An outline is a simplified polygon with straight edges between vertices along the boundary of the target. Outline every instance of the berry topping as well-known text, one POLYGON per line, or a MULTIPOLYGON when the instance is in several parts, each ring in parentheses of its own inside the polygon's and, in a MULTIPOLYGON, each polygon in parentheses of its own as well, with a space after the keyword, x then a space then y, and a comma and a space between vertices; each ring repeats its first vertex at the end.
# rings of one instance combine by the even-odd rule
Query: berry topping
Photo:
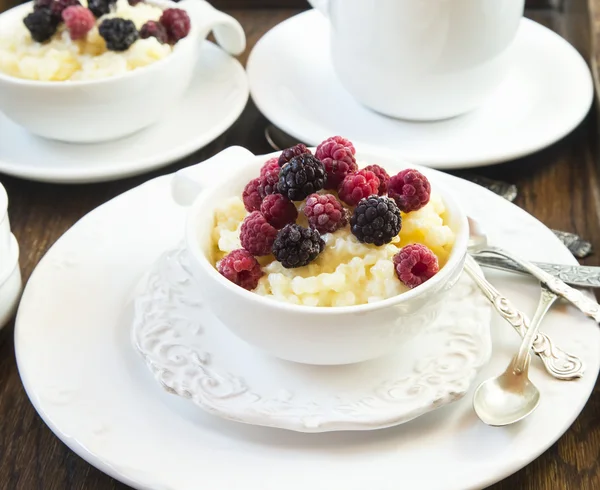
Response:
POLYGON ((322 234, 328 233, 332 233, 345 226, 348 222, 347 211, 334 195, 328 194, 321 195, 317 194, 312 194, 307 199, 303 211, 307 218, 310 226, 322 234))
POLYGON ((255 178, 248 183, 244 189, 242 196, 243 201, 245 208, 248 212, 256 211, 260 210, 262 199, 260 195, 259 188, 261 182, 261 178, 255 178))
POLYGON ((283 150, 278 159, 278 163, 281 168, 287 163, 294 157, 304 154, 312 154, 304 144, 300 143, 294 146, 283 150))
POLYGON ((273 245, 272 250, 275 257, 285 268, 292 268, 301 267, 307 265, 311 262, 323 251, 325 244, 318 231, 309 228, 305 228, 296 224, 289 224, 279 231, 273 245))
POLYGON ((232 282, 248 290, 253 290, 258 284, 259 280, 263 274, 260 265, 255 258, 247 250, 239 249, 231 252, 225 256, 222 260, 217 263, 217 269, 219 273, 232 282))
POLYGON ((145 39, 151 37, 155 37, 160 43, 164 44, 168 43, 168 35, 166 30, 164 26, 158 22, 154 21, 149 21, 144 24, 140 30, 140 38, 145 39))
POLYGON ((260 173, 260 181, 259 191, 262 198, 272 194, 277 193, 280 168, 278 164, 277 158, 271 158, 262 166, 260 173))
POLYGON ((51 4, 50 8, 52 12, 55 17, 60 20, 62 18, 62 14, 64 10, 71 6, 82 6, 78 0, 54 0, 51 4))
POLYGON ((33 10, 36 11, 42 8, 50 8, 51 4, 52 4, 53 0, 34 0, 33 5, 33 10))
POLYGON ((273 226, 278 229, 282 228, 287 224, 295 222, 295 221, 298 216, 298 212, 295 205, 280 194, 272 194, 266 196, 261 204, 260 211, 268 222, 273 226))
POLYGON ((99 27, 99 35, 104 38, 108 49, 114 51, 126 51, 138 38, 138 32, 135 25, 132 21, 119 18, 112 18, 103 20, 99 27))
POLYGON ((400 210, 406 213, 417 210, 423 207, 428 203, 430 198, 431 188, 429 181, 423 174, 416 170, 412 169, 406 169, 391 178, 388 185, 388 195, 395 200, 400 210))
POLYGON ((358 167, 354 156, 355 150, 351 142, 340 136, 335 136, 326 140, 319 145, 316 150, 315 155, 324 165, 327 174, 326 189, 337 189, 346 176, 357 171, 358 167))
POLYGON ((401 218, 400 211, 393 200, 382 196, 373 195, 360 201, 358 205, 355 209, 350 221, 351 230, 360 242, 367 243, 372 243, 378 246, 391 242, 394 237, 397 236, 401 228, 401 218))
POLYGON ((278 191, 290 200, 295 201, 299 201, 303 200, 309 195, 323 188, 325 179, 325 171, 322 163, 311 154, 302 154, 293 158, 280 169, 278 191))
POLYGON ((439 271, 439 266, 437 257, 429 248, 421 244, 412 244, 404 247, 393 257, 393 261, 398 278, 407 286, 411 288, 418 286, 432 277, 439 271))
POLYGON ((144 0, 128 0, 129 5, 134 6, 142 2, 144 0))
POLYGON ((81 6, 69 6, 62 13, 62 17, 71 39, 75 40, 84 38, 90 30, 94 27, 96 20, 92 12, 88 9, 81 6))
POLYGON ((253 255, 257 256, 261 256, 270 254, 273 243, 277 235, 277 231, 272 225, 268 223, 264 216, 257 210, 248 215, 245 219, 241 226, 240 233, 240 239, 243 248, 253 255))
POLYGON ((170 42, 175 43, 181 39, 185 38, 190 33, 191 24, 189 16, 185 10, 174 8, 169 8, 164 11, 160 19, 160 22, 166 29, 170 42))
POLYGON ((343 180, 339 187, 338 192, 340 199, 347 204, 351 206, 357 205, 360 200, 367 197, 378 193, 380 182, 376 175, 372 172, 367 170, 361 170, 353 174, 347 175, 343 180))
POLYGON ((26 27, 29 31, 33 40, 40 43, 48 40, 53 36, 57 29, 58 23, 55 17, 49 8, 39 8, 39 9, 27 15, 23 21, 26 27))
POLYGON ((88 0, 88 7, 92 12, 96 18, 98 18, 104 15, 109 13, 110 11, 111 4, 115 3, 115 0, 110 1, 108 0, 88 0))
POLYGON ((364 169, 372 172, 376 175, 380 182, 378 192, 379 196, 387 194, 388 190, 388 185, 390 178, 389 174, 387 173, 385 169, 378 165, 370 165, 364 168, 364 169))

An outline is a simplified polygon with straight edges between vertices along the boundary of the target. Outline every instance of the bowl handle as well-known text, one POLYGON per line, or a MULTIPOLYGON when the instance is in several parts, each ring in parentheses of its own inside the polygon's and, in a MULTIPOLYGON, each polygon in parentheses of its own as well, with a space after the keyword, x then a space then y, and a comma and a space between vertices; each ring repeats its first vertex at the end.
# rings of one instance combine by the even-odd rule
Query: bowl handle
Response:
POLYGON ((239 55, 245 50, 246 44, 246 39, 244 31, 241 25, 235 18, 216 9, 207 2, 203 0, 184 0, 180 4, 188 13, 195 28, 196 35, 199 36, 199 40, 205 39, 209 32, 212 30, 219 45, 225 50, 232 55, 239 55))
POLYGON ((243 147, 237 146, 232 146, 222 151, 209 159, 205 161, 177 171, 173 176, 171 184, 171 193, 173 198, 176 203, 183 206, 190 206, 203 189, 207 187, 208 178, 213 179, 216 174, 219 180, 229 177, 255 158, 255 155, 243 147))

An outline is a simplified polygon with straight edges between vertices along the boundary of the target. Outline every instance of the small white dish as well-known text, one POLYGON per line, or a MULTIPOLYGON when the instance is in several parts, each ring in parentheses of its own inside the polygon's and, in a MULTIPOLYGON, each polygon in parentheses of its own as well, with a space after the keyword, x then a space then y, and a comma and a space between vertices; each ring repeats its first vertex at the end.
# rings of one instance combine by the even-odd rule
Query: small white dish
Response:
MULTIPOLYGON (((21 79, 0 72, 0 110, 9 118, 32 133, 49 139, 74 143, 95 143, 113 140, 130 135, 159 121, 172 106, 180 102, 191 82, 203 42, 211 30, 215 29, 215 36, 220 45, 231 54, 238 55, 245 49, 245 36, 241 25, 232 17, 216 10, 204 0, 189 0, 179 4, 166 0, 148 0, 162 9, 173 8, 186 9, 191 19, 191 29, 187 37, 179 41, 168 56, 145 67, 139 68, 121 75, 99 80, 49 82, 21 79)), ((31 1, 0 14, 0 29, 8 30, 10 25, 23 19, 33 7, 31 1)), ((199 105, 194 108, 198 111, 206 111, 207 107, 199 105)))
POLYGON ((559 140, 573 130, 585 118, 593 99, 593 86, 591 74, 583 58, 568 42, 550 30, 530 20, 523 19, 511 49, 514 54, 513 67, 500 86, 483 105, 469 114, 438 122, 411 122, 385 117, 364 107, 345 90, 337 78, 330 58, 328 22, 318 11, 310 11, 298 15, 274 27, 255 46, 248 60, 247 68, 252 98, 261 112, 276 126, 309 145, 315 145, 333 134, 341 134, 353 141, 357 148, 403 158, 410 162, 441 169, 462 168, 493 164, 517 158, 537 151, 559 140))
MULTIPOLYGON (((556 442, 578 416, 593 390, 600 365, 600 328, 570 305, 552 309, 544 321, 544 330, 558 345, 581 358, 588 368, 584 377, 575 382, 560 382, 548 376, 538 360, 533 360, 529 376, 544 394, 537 412, 518 426, 504 430, 486 426, 477 419, 468 394, 461 400, 402 425, 385 430, 304 434, 234 423, 213 416, 160 388, 131 344, 132 312, 128 306, 135 286, 163 252, 180 246, 184 231, 187 210, 171 201, 171 175, 150 181, 110 201, 80 220, 52 246, 33 272, 20 305, 15 328, 15 348, 19 371, 28 396, 45 422, 67 446, 96 467, 134 488, 148 490, 219 490, 231 488, 249 490, 294 490, 342 488, 346 490, 395 490, 402 488, 425 490, 459 490, 484 488, 525 466, 556 442)), ((577 264, 574 258, 550 230, 518 207, 474 184, 440 173, 436 174, 469 214, 483 223, 493 223, 489 236, 495 243, 533 260, 577 264)), ((487 378, 503 369, 521 340, 496 314, 492 321, 493 356, 473 383, 487 378)), ((538 284, 520 276, 485 271, 488 278, 523 311, 534 311, 539 293, 538 284)), ((393 160, 366 153, 359 158, 391 165, 393 160)), ((174 361, 181 351, 175 346, 171 351, 174 361)), ((207 166, 207 179, 215 172, 207 166)))
POLYGON ((22 288, 22 282, 19 264, 19 247, 16 239, 11 233, 10 238, 10 245, 8 254, 4 256, 0 256, 0 329, 2 329, 11 318, 16 310, 19 300, 22 288))
POLYGON ((35 137, 0 114, 0 172, 22 178, 53 183, 83 183, 107 181, 126 177, 150 171, 173 162, 203 147, 225 132, 237 119, 245 107, 248 97, 248 85, 246 75, 240 63, 212 43, 205 40, 191 85, 181 101, 164 114, 163 120, 147 129, 126 138, 104 143, 92 144, 68 144, 35 137))
MULTIPOLYGON (((310 366, 281 361, 265 355, 228 332, 228 328, 211 314, 211 302, 193 275, 190 254, 183 248, 165 254, 158 260, 140 286, 136 297, 132 333, 134 344, 159 383, 168 391, 189 399, 207 412, 238 422, 305 432, 381 429, 403 423, 462 398, 479 370, 489 359, 491 352, 490 326, 491 307, 472 281, 464 275, 446 296, 440 313, 415 331, 409 340, 398 344, 391 355, 374 361, 340 367, 310 366)), ((366 323, 366 327, 374 327, 374 323, 366 323)))
MULTIPOLYGON (((219 274, 210 259, 213 243, 214 215, 216 207, 229 197, 241 196, 244 186, 258 174, 266 159, 280 153, 257 157, 242 147, 230 147, 203 163, 180 170, 174 179, 174 197, 179 203, 188 200, 196 189, 197 198, 190 207, 185 237, 186 245, 191 260, 190 265, 211 310, 234 333, 251 344, 279 358, 302 363, 324 365, 338 365, 366 361, 390 353, 405 343, 436 318, 446 300, 447 295, 461 275, 466 253, 469 231, 466 215, 447 188, 439 180, 436 174, 429 174, 428 169, 418 168, 430 178, 433 189, 442 199, 446 208, 445 224, 454 232, 455 240, 447 262, 437 274, 418 287, 384 300, 362 305, 331 307, 315 307, 291 304, 264 297, 236 285, 219 274), (203 187, 206 166, 231 169, 222 178, 203 187), (252 312, 252 319, 248 319, 248 312, 252 312)), ((391 176, 412 165, 397 163, 386 168, 391 176)))
POLYGON ((4 258, 8 257, 9 255, 11 243, 11 236, 10 223, 7 210, 8 208, 8 197, 6 191, 1 182, 0 183, 0 274, 3 270, 2 266, 4 258))

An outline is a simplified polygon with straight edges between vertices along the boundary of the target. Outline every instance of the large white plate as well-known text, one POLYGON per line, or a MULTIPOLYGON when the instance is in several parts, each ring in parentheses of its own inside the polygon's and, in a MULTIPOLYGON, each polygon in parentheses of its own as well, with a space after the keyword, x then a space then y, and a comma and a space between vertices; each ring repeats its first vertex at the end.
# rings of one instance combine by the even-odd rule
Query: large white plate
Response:
POLYGON ((341 134, 353 141, 358 148, 401 156, 408 161, 436 168, 463 168, 498 163, 530 154, 559 140, 573 130, 585 118, 593 99, 593 84, 590 72, 584 60, 568 42, 550 30, 524 18, 512 47, 514 61, 512 70, 499 88, 482 107, 467 115, 443 121, 427 123, 402 121, 382 116, 363 107, 345 91, 336 76, 330 60, 328 22, 319 12, 310 11, 298 15, 274 27, 255 46, 248 61, 247 68, 252 98, 262 113, 277 126, 307 144, 316 145, 329 136, 341 134))
MULTIPOLYGON (((203 147, 225 132, 238 118, 246 105, 249 93, 247 78, 243 68, 237 60, 209 41, 205 41, 191 86, 179 104, 166 113, 162 121, 131 136, 106 143, 90 144, 71 144, 47 140, 33 135, 12 122, 0 112, 0 173, 37 181, 60 183, 88 183, 119 179, 150 171, 173 162, 203 147)), ((126 114, 115 114, 115 118, 128 116, 126 114)))
MULTIPOLYGON (((177 246, 182 237, 186 210, 171 202, 169 175, 151 181, 108 202, 81 220, 53 246, 32 274, 16 318, 15 345, 20 374, 31 401, 49 427, 80 456, 112 476, 139 489, 180 490, 242 488, 246 490, 365 490, 429 489, 460 490, 480 488, 504 478, 535 459, 563 434, 580 412, 593 388, 600 363, 600 331, 597 325, 569 306, 554 307, 542 327, 562 348, 581 357, 588 367, 585 377, 575 382, 561 382, 548 377, 536 358, 529 375, 543 394, 539 410, 520 424, 505 428, 490 428, 479 421, 471 408, 471 393, 458 402, 397 427, 378 431, 305 434, 229 422, 201 411, 188 401, 164 392, 143 364, 130 342, 132 290, 160 253, 177 246)), ((489 227, 492 241, 536 260, 573 263, 574 259, 551 231, 522 210, 478 186, 441 173, 437 177, 451 187, 468 211, 489 227)), ((478 381, 502 371, 520 342, 512 328, 496 318, 492 325, 493 358, 478 376, 478 381)), ((513 302, 531 314, 534 310, 539 290, 537 284, 522 277, 490 272, 489 277, 513 302)), ((390 165, 384 157, 361 155, 361 160, 390 165)))

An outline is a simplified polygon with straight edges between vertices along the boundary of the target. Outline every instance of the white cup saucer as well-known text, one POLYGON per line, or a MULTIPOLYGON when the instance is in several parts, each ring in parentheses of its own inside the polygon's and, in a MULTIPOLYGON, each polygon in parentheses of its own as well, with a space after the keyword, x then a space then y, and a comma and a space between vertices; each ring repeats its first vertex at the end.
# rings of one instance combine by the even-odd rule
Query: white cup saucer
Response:
MULTIPOLYGON (((550 30, 530 20, 523 19, 512 47, 514 60, 512 69, 500 86, 484 105, 469 114, 442 121, 428 123, 403 121, 382 116, 362 106, 343 88, 334 71, 329 52, 329 24, 318 11, 309 11, 298 15, 276 26, 257 43, 248 60, 247 68, 252 98, 262 113, 273 123, 291 135, 310 145, 315 145, 332 134, 342 134, 367 151, 382 152, 419 164, 442 169, 461 168, 493 164, 530 154, 554 143, 569 133, 583 120, 591 105, 593 97, 593 85, 590 72, 584 60, 568 42, 550 30)), ((361 75, 357 66, 356 77, 361 75)))
POLYGON ((188 252, 182 249, 166 253, 157 261, 140 285, 135 300, 132 334, 134 343, 157 380, 168 391, 189 399, 208 412, 230 420, 303 432, 324 432, 336 430, 372 430, 400 424, 459 399, 466 394, 479 369, 489 361, 491 353, 490 325, 492 309, 471 280, 464 275, 450 292, 439 316, 391 355, 371 361, 343 366, 315 366, 282 361, 263 353, 236 337, 212 315, 191 272, 188 252))
POLYGON ((113 180, 147 172, 173 162, 203 147, 225 132, 237 119, 245 107, 249 95, 247 78, 243 68, 237 60, 209 41, 205 40, 190 87, 179 103, 168 112, 162 121, 131 136, 110 142, 91 144, 71 144, 48 140, 34 136, 19 126, 13 123, 0 112, 0 173, 32 180, 57 183, 87 183, 113 180))

